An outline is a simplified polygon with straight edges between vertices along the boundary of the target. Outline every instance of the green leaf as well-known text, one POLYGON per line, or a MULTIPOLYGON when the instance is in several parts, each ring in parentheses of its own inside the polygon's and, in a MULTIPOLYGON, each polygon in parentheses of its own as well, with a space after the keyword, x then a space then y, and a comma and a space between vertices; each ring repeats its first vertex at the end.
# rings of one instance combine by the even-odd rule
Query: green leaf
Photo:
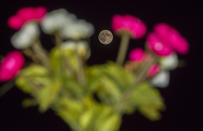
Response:
POLYGON ((125 71, 124 68, 112 62, 110 62, 106 64, 103 67, 103 71, 102 73, 107 77, 116 83, 117 83, 118 88, 121 90, 125 90, 127 88, 131 87, 133 83, 134 79, 133 75, 130 73, 125 71))
POLYGON ((77 100, 71 99, 67 97, 62 97, 59 101, 57 108, 55 108, 55 110, 60 117, 66 122, 67 122, 72 129, 78 131, 118 131, 121 121, 121 116, 112 109, 111 107, 100 104, 96 102, 95 102, 93 98, 89 96, 88 96, 81 100, 77 100))
POLYGON ((82 112, 82 105, 81 101, 74 100, 72 99, 68 99, 65 97, 61 97, 58 102, 59 106, 60 107, 55 108, 55 110, 60 117, 66 122, 67 122, 72 129, 78 131, 82 131, 80 127, 80 125, 78 125, 79 121, 79 118, 82 112))
POLYGON ((16 83, 20 89, 34 97, 39 105, 39 110, 43 112, 44 111, 46 111, 56 98, 60 90, 61 84, 60 79, 56 79, 49 76, 48 70, 42 66, 38 65, 32 65, 22 70, 17 78, 16 83))
POLYGON ((94 66, 89 66, 91 67, 85 67, 85 69, 86 83, 84 93, 88 94, 92 93, 96 91, 100 85, 101 81, 100 80, 101 77, 100 76, 99 68, 98 68, 94 66))
POLYGON ((127 92, 124 93, 119 106, 122 112, 125 113, 130 114, 134 112, 136 110, 140 111, 143 115, 151 120, 156 120, 160 119, 160 111, 163 111, 165 108, 162 98, 158 90, 157 89, 150 86, 149 83, 142 83, 136 87, 133 88, 127 92))
POLYGON ((37 99, 39 103, 39 110, 43 112, 47 110, 49 107, 54 101, 58 95, 61 88, 61 82, 59 80, 55 79, 54 80, 48 81, 46 83, 39 93, 38 94, 37 99))
POLYGON ((37 105, 37 103, 35 99, 24 99, 22 103, 23 107, 29 107, 37 105))
POLYGON ((88 110, 82 114, 79 121, 81 126, 81 128, 85 129, 88 128, 89 124, 92 124, 90 123, 92 118, 94 114, 94 110, 90 109, 91 110, 88 110))
POLYGON ((119 102, 121 97, 121 92, 118 88, 117 84, 110 79, 109 79, 106 77, 102 77, 101 76, 100 81, 102 85, 102 88, 100 89, 98 93, 101 98, 106 102, 109 104, 115 104, 119 102))
POLYGON ((28 67, 23 69, 20 73, 16 79, 16 84, 20 89, 26 93, 27 93, 33 96, 36 96, 36 93, 40 91, 39 90, 43 87, 44 83, 44 81, 47 81, 48 77, 48 73, 47 69, 42 66, 38 65, 32 65, 28 67))
POLYGON ((69 96, 73 98, 77 98, 77 99, 81 97, 83 94, 84 89, 83 88, 73 76, 72 77, 67 75, 65 76, 63 76, 62 79, 63 86, 64 88, 63 87, 64 91, 63 89, 64 93, 65 93, 69 96))
POLYGON ((89 98, 87 102, 86 100, 86 104, 89 103, 89 105, 83 108, 84 112, 81 114, 80 121, 79 120, 81 127, 82 131, 118 131, 118 130, 120 126, 121 120, 121 116, 116 112, 109 106, 101 105, 103 104, 96 103, 90 99, 89 98))
POLYGON ((97 93, 99 97, 104 103, 112 106, 118 110, 120 110, 120 109, 122 105, 120 107, 120 100, 122 96, 122 93, 129 88, 131 88, 133 85, 133 75, 127 72, 121 67, 111 62, 108 63, 104 65, 91 67, 94 71, 96 75, 96 77, 94 78, 98 79, 97 85, 99 88, 97 89, 97 93))
POLYGON ((104 107, 103 111, 99 112, 101 113, 99 118, 97 120, 97 128, 96 126, 97 131, 118 131, 120 127, 121 122, 121 118, 119 114, 118 114, 114 111, 111 109, 106 108, 106 110, 104 107))
POLYGON ((152 88, 148 83, 144 83, 137 87, 133 93, 133 97, 139 111, 145 116, 151 120, 156 120, 160 119, 160 111, 164 110, 165 108, 162 98, 159 92, 156 88, 152 88))

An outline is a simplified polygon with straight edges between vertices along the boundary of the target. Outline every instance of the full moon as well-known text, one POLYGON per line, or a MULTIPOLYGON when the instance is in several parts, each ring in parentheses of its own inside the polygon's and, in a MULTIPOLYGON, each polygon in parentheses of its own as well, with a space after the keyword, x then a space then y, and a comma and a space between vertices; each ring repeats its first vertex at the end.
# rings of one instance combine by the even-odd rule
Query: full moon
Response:
POLYGON ((110 44, 112 42, 113 38, 113 33, 112 35, 111 31, 107 30, 102 30, 99 34, 98 38, 100 42, 101 43, 105 45, 110 44))

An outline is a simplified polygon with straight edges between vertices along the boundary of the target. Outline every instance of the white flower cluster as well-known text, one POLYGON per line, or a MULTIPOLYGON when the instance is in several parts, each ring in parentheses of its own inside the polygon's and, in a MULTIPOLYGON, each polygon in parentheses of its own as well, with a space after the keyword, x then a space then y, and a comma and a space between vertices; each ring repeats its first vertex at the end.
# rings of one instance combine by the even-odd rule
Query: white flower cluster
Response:
POLYGON ((47 14, 41 24, 43 31, 48 34, 52 34, 57 33, 63 38, 74 39, 87 38, 91 36, 94 32, 94 28, 92 24, 89 23, 84 20, 81 20, 77 19, 75 15, 68 12, 64 9, 58 9, 47 14))
POLYGON ((175 69, 178 65, 178 58, 176 54, 175 53, 168 56, 161 59, 160 63, 161 67, 161 71, 151 80, 151 84, 155 86, 156 87, 158 87, 163 88, 168 86, 170 79, 170 75, 169 70, 171 70, 175 69))
POLYGON ((12 36, 11 41, 12 44, 15 48, 20 49, 24 49, 28 47, 33 44, 35 40, 39 37, 39 31, 40 33, 37 23, 33 22, 28 22, 30 23, 25 24, 20 31, 17 32, 12 36))

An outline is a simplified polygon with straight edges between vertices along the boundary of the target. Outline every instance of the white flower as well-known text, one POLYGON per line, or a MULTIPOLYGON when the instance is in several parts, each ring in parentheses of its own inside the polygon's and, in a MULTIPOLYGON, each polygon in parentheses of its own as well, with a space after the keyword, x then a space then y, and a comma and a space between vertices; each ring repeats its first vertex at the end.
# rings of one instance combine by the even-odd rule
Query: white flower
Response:
POLYGON ((31 22, 26 24, 25 24, 20 31, 17 32, 12 36, 11 41, 12 44, 15 48, 20 49, 24 49, 28 47, 33 44, 33 43, 37 38, 38 36, 39 38, 39 31, 40 33, 37 23, 31 22))
POLYGON ((55 10, 47 14, 43 20, 41 24, 42 28, 42 29, 45 33, 50 34, 54 33, 56 31, 63 29, 65 25, 69 25, 75 22, 76 18, 76 16, 68 12, 64 9, 57 9, 59 10, 55 10))
POLYGON ((178 58, 176 54, 174 54, 176 53, 172 54, 161 59, 161 68, 164 69, 170 70, 175 69, 178 65, 178 58))
POLYGON ((72 14, 67 12, 65 9, 60 9, 53 11, 47 14, 43 20, 41 24, 42 28, 43 31, 48 34, 51 34, 57 31, 62 38, 73 39, 87 38, 91 36, 93 34, 94 30, 93 25, 89 23, 84 20, 78 20, 75 15, 72 14))
POLYGON ((75 40, 82 38, 87 38, 91 36, 94 32, 94 28, 92 24, 89 23, 84 20, 80 20, 76 22, 71 24, 66 24, 66 26, 61 30, 60 35, 62 38, 77 39, 75 40))
POLYGON ((90 54, 90 49, 89 51, 88 43, 85 41, 77 41, 79 42, 71 41, 64 41, 66 42, 62 43, 61 48, 64 49, 73 50, 77 50, 78 54, 83 57, 88 58, 89 58, 90 54))
POLYGON ((168 86, 170 79, 170 73, 167 71, 162 71, 156 75, 151 81, 151 84, 155 86, 156 87, 158 87, 163 88, 168 86))

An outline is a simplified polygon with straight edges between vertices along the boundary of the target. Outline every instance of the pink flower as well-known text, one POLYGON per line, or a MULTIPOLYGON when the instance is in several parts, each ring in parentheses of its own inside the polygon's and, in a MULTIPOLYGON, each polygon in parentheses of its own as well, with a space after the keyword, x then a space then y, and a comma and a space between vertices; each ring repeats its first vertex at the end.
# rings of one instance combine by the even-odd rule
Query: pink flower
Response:
POLYGON ((17 15, 18 17, 22 19, 22 20, 26 22, 30 20, 33 20, 35 16, 35 9, 32 7, 27 7, 23 8, 19 10, 18 9, 17 15))
POLYGON ((181 35, 177 30, 165 23, 161 23, 157 25, 154 28, 154 30, 157 36, 161 39, 165 41, 166 41, 166 43, 170 46, 171 46, 172 49, 181 54, 185 54, 188 53, 189 47, 189 45, 186 39, 183 37, 181 35))
POLYGON ((143 60, 145 56, 144 50, 140 48, 136 48, 134 49, 130 52, 129 57, 130 61, 137 62, 139 62, 143 60))
POLYGON ((35 20, 36 21, 41 21, 43 19, 47 12, 46 8, 42 7, 35 7, 37 8, 31 7, 27 7, 23 8, 19 10, 18 11, 16 15, 10 17, 8 21, 8 26, 12 28, 17 30, 19 29, 27 22, 35 20))
POLYGON ((24 21, 17 16, 11 16, 8 20, 8 26, 16 30, 20 29, 24 23, 24 21))
POLYGON ((149 48, 158 55, 161 56, 166 56, 170 55, 173 51, 169 45, 167 45, 165 41, 161 39, 154 33, 149 33, 148 37, 147 35, 147 39, 146 41, 149 48))
POLYGON ((149 77, 153 77, 155 75, 159 72, 159 66, 155 64, 151 66, 148 71, 147 76, 149 77))
POLYGON ((125 31, 131 34, 133 38, 140 38, 144 36, 146 32, 146 27, 144 23, 138 18, 130 15, 120 16, 122 15, 114 15, 112 19, 112 28, 114 32, 125 31))
POLYGON ((21 69, 24 65, 25 61, 22 53, 18 51, 13 51, 9 53, 8 53, 6 57, 4 58, 0 64, 0 82, 3 82, 13 79, 16 75, 21 69))

